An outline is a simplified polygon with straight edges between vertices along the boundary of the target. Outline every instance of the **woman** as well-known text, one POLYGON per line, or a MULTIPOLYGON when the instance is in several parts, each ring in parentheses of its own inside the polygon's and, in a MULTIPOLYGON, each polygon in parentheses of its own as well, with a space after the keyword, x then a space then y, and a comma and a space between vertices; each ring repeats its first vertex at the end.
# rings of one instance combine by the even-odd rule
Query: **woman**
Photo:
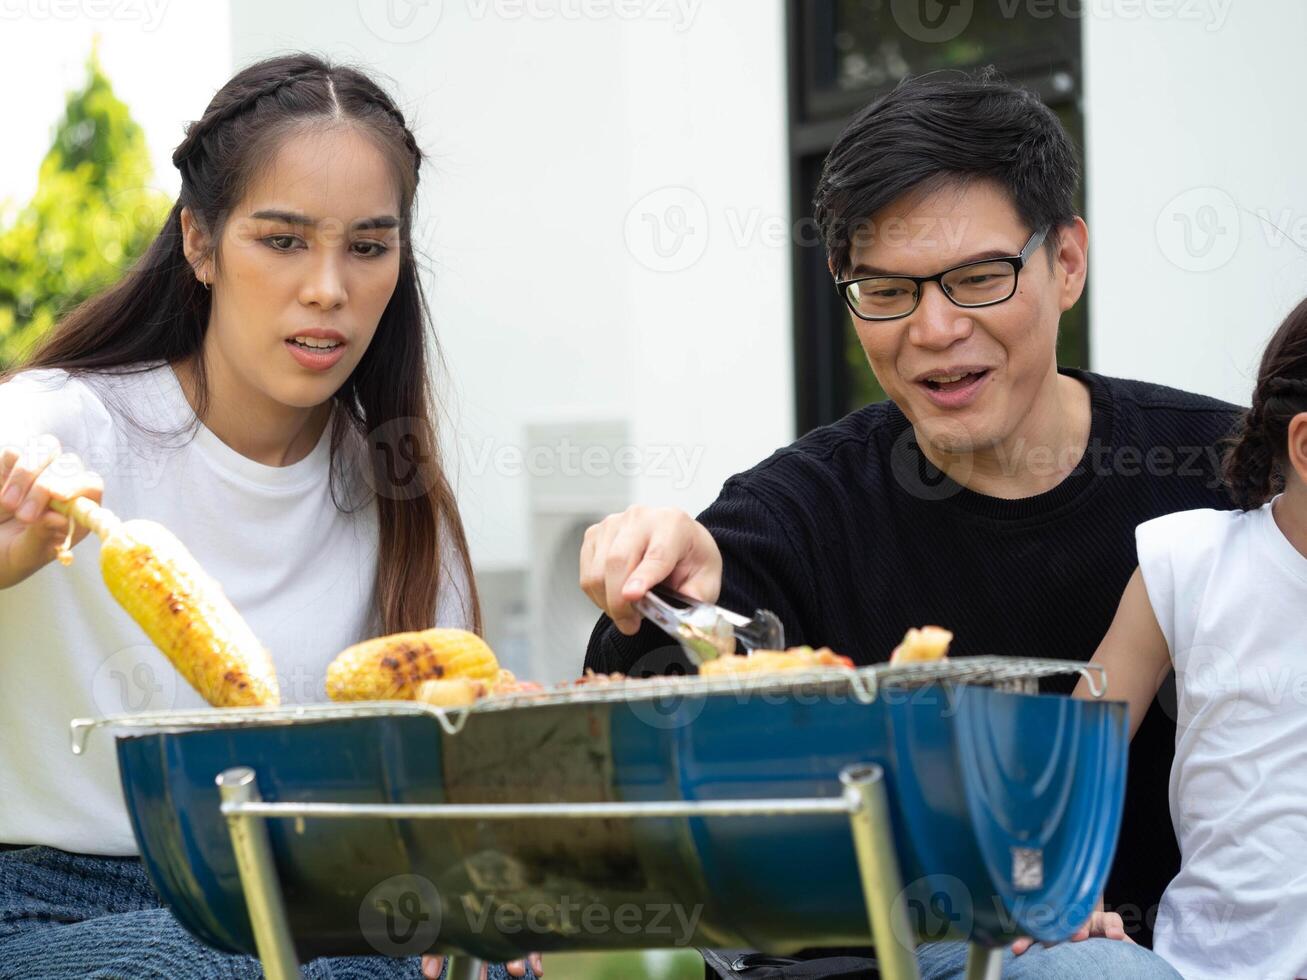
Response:
MULTIPOLYGON (((428 392, 428 317, 409 236, 422 154, 395 103, 365 74, 301 54, 260 62, 238 73, 219 91, 173 155, 183 179, 178 199, 149 251, 122 280, 72 311, 16 374, 0 382, 0 619, 6 639, 0 658, 0 861, 0 977, 258 977, 256 961, 210 951, 187 935, 151 890, 136 854, 107 738, 78 760, 67 751, 66 726, 73 716, 194 706, 200 703, 108 595, 86 548, 69 569, 50 564, 68 526, 48 502, 86 494, 127 518, 152 518, 174 531, 224 589, 274 656, 285 702, 322 700, 326 664, 342 647, 372 635, 440 624, 479 630, 480 618, 464 532, 438 453, 435 410, 428 392)), ((418 977, 419 961, 374 957, 313 962, 308 976, 418 977)))

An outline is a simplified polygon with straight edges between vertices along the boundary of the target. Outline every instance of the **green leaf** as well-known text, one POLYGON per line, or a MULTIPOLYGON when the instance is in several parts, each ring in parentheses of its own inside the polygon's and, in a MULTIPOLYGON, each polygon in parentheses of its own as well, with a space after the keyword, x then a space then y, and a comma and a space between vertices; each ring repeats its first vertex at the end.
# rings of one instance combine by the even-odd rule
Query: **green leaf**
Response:
POLYGON ((166 195, 150 186, 153 173, 143 131, 133 120, 126 104, 117 98, 93 48, 87 62, 87 79, 82 89, 69 93, 50 148, 41 163, 36 192, 24 208, 0 210, 0 321, 0 370, 20 362, 57 320, 59 315, 117 280, 147 248, 161 227, 172 204, 166 195))

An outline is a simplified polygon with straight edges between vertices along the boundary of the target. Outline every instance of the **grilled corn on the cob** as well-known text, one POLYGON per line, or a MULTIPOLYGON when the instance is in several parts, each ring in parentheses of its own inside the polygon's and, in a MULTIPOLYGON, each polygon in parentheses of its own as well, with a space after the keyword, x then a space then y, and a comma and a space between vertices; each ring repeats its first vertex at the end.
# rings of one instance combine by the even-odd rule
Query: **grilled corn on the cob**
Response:
POLYGON ((474 633, 453 628, 433 628, 427 630, 397 633, 362 642, 345 649, 328 665, 326 687, 329 698, 337 701, 394 699, 413 700, 418 687, 425 680, 459 677, 489 683, 497 680, 500 668, 494 654, 485 642, 474 633))
POLYGON ((279 690, 272 658, 228 600, 217 582, 208 576, 179 540, 160 524, 143 520, 121 521, 109 511, 84 497, 68 503, 54 502, 51 506, 95 531, 101 539, 100 566, 108 590, 192 686, 214 707, 279 705, 279 690))

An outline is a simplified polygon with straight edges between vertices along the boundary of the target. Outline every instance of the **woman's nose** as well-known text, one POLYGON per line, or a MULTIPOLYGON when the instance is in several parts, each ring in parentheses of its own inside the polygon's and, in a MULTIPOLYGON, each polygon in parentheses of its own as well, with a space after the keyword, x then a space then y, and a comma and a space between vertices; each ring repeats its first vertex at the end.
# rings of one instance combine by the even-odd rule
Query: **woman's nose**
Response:
POLYGON ((301 287, 300 300, 304 305, 315 305, 325 309, 333 309, 344 305, 347 299, 347 293, 343 269, 339 258, 329 252, 324 254, 311 266, 308 277, 301 287))

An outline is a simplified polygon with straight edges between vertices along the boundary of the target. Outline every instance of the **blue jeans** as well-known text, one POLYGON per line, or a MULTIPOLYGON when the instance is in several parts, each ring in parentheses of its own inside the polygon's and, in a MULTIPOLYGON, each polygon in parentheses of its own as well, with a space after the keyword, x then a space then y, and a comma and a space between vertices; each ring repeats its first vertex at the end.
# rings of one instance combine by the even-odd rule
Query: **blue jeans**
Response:
MULTIPOLYGON (((1128 942, 1103 938, 1093 938, 1077 942, 1065 942, 1049 947, 1036 944, 1017 957, 1008 948, 1003 954, 1002 973, 1004 980, 1072 980, 1076 978, 1110 978, 1114 980, 1182 980, 1181 975, 1159 956, 1146 948, 1128 942)), ((935 942, 918 945, 917 959, 922 980, 947 980, 964 976, 968 945, 961 942, 935 942)))
MULTIPOLYGON (((194 939, 162 904, 150 884, 139 859, 79 855, 45 847, 0 851, 0 980, 66 980, 73 977, 89 980, 261 980, 263 973, 255 957, 217 952, 194 939)), ((302 968, 305 980, 422 980, 418 958, 395 959, 371 956, 315 959, 302 968)), ((501 964, 489 968, 490 980, 507 980, 508 974, 501 964)))

